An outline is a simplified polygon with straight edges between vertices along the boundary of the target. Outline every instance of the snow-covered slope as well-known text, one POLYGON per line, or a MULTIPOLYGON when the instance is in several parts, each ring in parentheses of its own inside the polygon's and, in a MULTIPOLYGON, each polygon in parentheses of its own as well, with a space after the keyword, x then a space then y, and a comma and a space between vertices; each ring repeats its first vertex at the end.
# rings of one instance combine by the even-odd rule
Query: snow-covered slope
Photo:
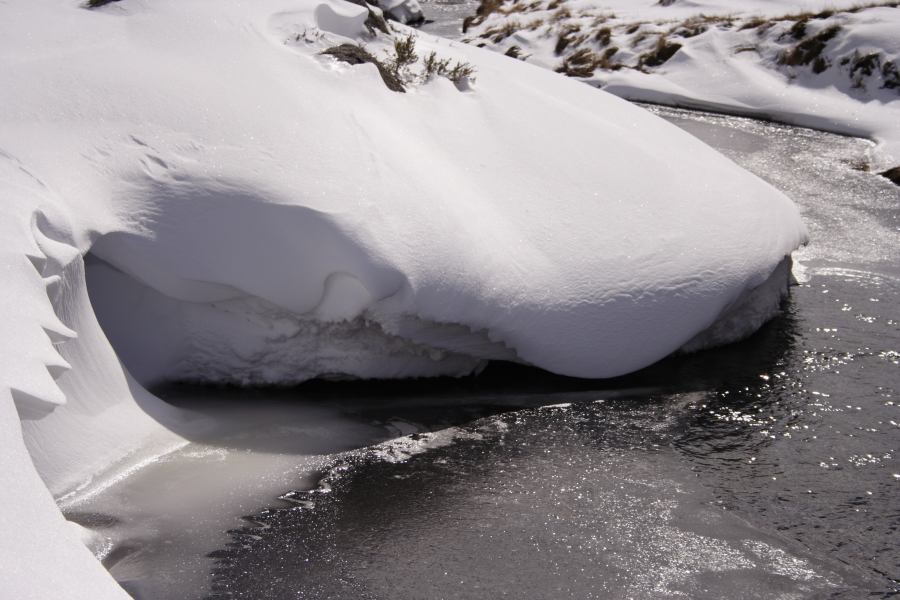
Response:
POLYGON ((488 47, 603 87, 607 91, 629 99, 693 107, 766 118, 873 139, 880 144, 868 168, 880 170, 900 165, 900 9, 896 0, 870 3, 763 1, 735 3, 711 0, 658 2, 654 0, 551 0, 504 2, 486 1, 469 21, 465 37, 475 45, 488 47))
POLYGON ((419 36, 419 63, 399 70, 407 92, 390 91, 373 63, 352 66, 320 52, 342 43, 361 43, 385 64, 392 40, 368 28, 369 9, 335 0, 196 1, 126 0, 90 10, 71 0, 38 0, 0 5, 0 264, 3 270, 0 359, 0 502, 4 506, 3 593, 19 598, 116 598, 122 596, 57 512, 52 501, 115 466, 123 472, 178 442, 191 416, 164 406, 140 385, 170 377, 247 382, 291 382, 318 375, 399 376, 470 373, 491 358, 518 360, 571 376, 606 377, 641 368, 688 344, 707 345, 745 335, 773 310, 787 281, 783 261, 806 237, 795 207, 787 198, 685 133, 627 102, 534 67, 465 45, 419 36), (475 66, 477 78, 417 76, 432 49, 438 58, 475 66), (734 325, 704 334, 721 315, 734 325), (741 325, 736 309, 752 316, 741 325))

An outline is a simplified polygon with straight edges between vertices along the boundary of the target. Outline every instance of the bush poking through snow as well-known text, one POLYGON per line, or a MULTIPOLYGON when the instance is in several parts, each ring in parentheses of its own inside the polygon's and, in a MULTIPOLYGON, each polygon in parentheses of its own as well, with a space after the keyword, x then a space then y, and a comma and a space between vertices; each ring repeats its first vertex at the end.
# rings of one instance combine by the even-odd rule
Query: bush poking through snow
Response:
POLYGON ((837 70, 834 66, 839 63, 845 80, 837 85, 848 92, 852 87, 865 93, 875 93, 878 88, 900 91, 900 59, 873 46, 861 55, 859 51, 835 55, 835 49, 846 45, 840 42, 848 33, 848 16, 871 9, 900 7, 900 0, 893 0, 860 4, 841 9, 827 9, 769 16, 746 14, 699 14, 675 20, 624 19, 604 10, 596 2, 576 3, 554 0, 482 0, 476 14, 466 19, 464 31, 474 28, 466 42, 528 60, 535 57, 543 64, 555 64, 555 70, 572 77, 605 79, 603 73, 625 68, 650 73, 664 65, 682 48, 698 44, 693 38, 706 39, 713 31, 733 36, 732 54, 736 55, 753 52, 755 56, 747 58, 779 72, 790 81, 801 75, 800 67, 814 75, 837 70), (514 48, 509 38, 517 33, 521 34, 514 48), (606 54, 604 48, 622 48, 606 54), (535 13, 528 21, 526 13, 535 13), (743 32, 756 33, 752 38, 743 32))
POLYGON ((449 58, 440 58, 435 52, 431 52, 423 58, 421 71, 414 71, 413 67, 418 63, 419 57, 416 51, 416 39, 414 34, 394 39, 394 51, 381 62, 363 47, 350 43, 346 43, 331 47, 323 51, 323 55, 331 56, 340 61, 353 65, 370 63, 375 65, 384 83, 392 91, 404 93, 408 86, 427 82, 436 77, 446 77, 461 90, 466 88, 468 82, 474 82, 475 69, 470 63, 457 61, 453 64, 449 58))
POLYGON ((518 45, 513 45, 508 48, 504 54, 509 57, 516 59, 520 58, 521 54, 521 49, 518 45))
POLYGON ((571 77, 579 77, 584 78, 592 76, 596 68, 600 61, 600 59, 594 52, 587 48, 580 48, 564 59, 562 65, 555 70, 571 77))
POLYGON ((579 27, 575 25, 569 25, 560 32, 553 52, 558 56, 561 55, 570 44, 579 45, 583 39, 576 35, 581 31, 579 27))
POLYGON ((332 56, 338 60, 353 65, 368 63, 374 64, 378 70, 381 77, 385 84, 391 91, 403 93, 405 90, 403 83, 394 73, 394 71, 383 64, 362 47, 348 43, 339 45, 323 50, 322 54, 328 55, 332 56))
MULTIPOLYGON (((823 51, 830 40, 836 36, 841 29, 840 25, 835 25, 825 29, 814 35, 803 40, 793 48, 782 53, 779 59, 779 63, 788 66, 806 66, 820 58, 823 51)), ((825 69, 815 70, 820 65, 815 65, 814 69, 818 74, 825 69)))
POLYGON ((436 52, 433 51, 424 57, 423 66, 423 73, 426 80, 429 80, 436 76, 446 76, 450 69, 450 59, 438 59, 436 52))
POLYGON ((801 40, 806 37, 808 19, 809 18, 805 17, 797 21, 796 21, 789 31, 790 35, 796 40, 801 40))
POLYGON ((440 58, 433 51, 424 57, 421 73, 414 73, 411 68, 419 60, 415 50, 416 37, 411 33, 407 37, 395 39, 395 47, 394 56, 388 59, 388 64, 399 69, 399 77, 408 84, 412 84, 417 81, 428 82, 436 76, 448 78, 457 88, 462 90, 468 82, 474 82, 475 69, 470 63, 457 61, 451 68, 451 59, 440 58))
POLYGON ((417 62, 418 56, 415 51, 415 35, 411 33, 405 37, 399 37, 394 40, 394 54, 385 61, 385 65, 398 80, 407 80, 411 79, 411 74, 410 67, 417 62))
POLYGON ((612 31, 610 27, 602 27, 597 30, 594 36, 595 39, 602 48, 609 45, 611 41, 612 35, 612 31))
POLYGON ((447 74, 446 77, 459 88, 462 88, 468 82, 474 82, 475 67, 467 62, 459 62, 457 61, 447 74))
POLYGON ((894 61, 884 59, 880 53, 876 52, 862 54, 856 49, 852 55, 844 57, 839 63, 843 66, 849 66, 849 73, 853 82, 853 87, 860 89, 866 89, 865 80, 880 73, 882 81, 881 87, 887 89, 900 89, 900 73, 894 61))
POLYGON ((640 60, 639 66, 644 67, 656 67, 661 65, 668 61, 682 46, 677 43, 670 43, 663 34, 658 39, 654 49, 650 52, 642 56, 640 60))

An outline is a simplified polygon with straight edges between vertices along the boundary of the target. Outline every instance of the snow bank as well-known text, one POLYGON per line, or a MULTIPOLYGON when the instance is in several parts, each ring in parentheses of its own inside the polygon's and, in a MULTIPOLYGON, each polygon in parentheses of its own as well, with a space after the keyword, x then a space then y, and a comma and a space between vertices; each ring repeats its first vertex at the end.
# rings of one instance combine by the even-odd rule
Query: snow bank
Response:
POLYGON ((873 6, 852 2, 744 2, 739 6, 712 0, 671 2, 608 0, 549 0, 533 3, 515 2, 483 3, 485 15, 471 18, 466 40, 574 76, 627 99, 759 117, 871 139, 880 143, 869 167, 879 171, 900 164, 900 16, 900 8, 892 1, 873 6))
POLYGON ((281 382, 319 375, 392 376, 470 373, 491 358, 513 359, 570 375, 602 378, 641 368, 675 351, 729 312, 806 238, 796 210, 788 199, 682 131, 619 99, 505 57, 422 35, 416 51, 476 66, 477 82, 459 87, 440 76, 427 81, 414 66, 405 94, 387 90, 374 63, 351 66, 320 53, 335 44, 364 41, 372 55, 384 60, 392 40, 368 32, 366 8, 334 1, 124 0, 91 11, 70 0, 5 3, 0 10, 0 259, 3 269, 0 360, 0 479, 6 538, 0 550, 5 594, 18 598, 119 598, 123 596, 61 518, 52 499, 77 491, 106 469, 126 472, 174 444, 192 423, 191 416, 165 406, 139 384, 172 378, 281 382))

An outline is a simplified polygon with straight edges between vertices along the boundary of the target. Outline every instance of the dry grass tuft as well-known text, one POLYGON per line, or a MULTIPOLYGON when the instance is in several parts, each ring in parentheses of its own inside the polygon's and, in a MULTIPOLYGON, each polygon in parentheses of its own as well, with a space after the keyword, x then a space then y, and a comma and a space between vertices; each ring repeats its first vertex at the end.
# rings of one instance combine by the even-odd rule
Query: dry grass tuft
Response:
POLYGON ((612 32, 611 28, 607 27, 602 27, 595 32, 594 38, 598 43, 602 47, 608 46, 611 42, 612 32))
POLYGON ((639 60, 639 68, 648 67, 652 68, 660 66, 666 62, 682 47, 681 44, 669 42, 664 35, 660 35, 653 50, 641 56, 639 60))
MULTIPOLYGON (((805 39, 792 48, 783 52, 778 59, 779 64, 790 66, 804 66, 817 61, 814 70, 819 67, 819 72, 827 68, 827 64, 822 68, 823 63, 817 60, 827 45, 828 41, 835 37, 841 28, 838 24, 825 29, 814 35, 805 39)), ((824 56, 821 61, 825 61, 824 56)))

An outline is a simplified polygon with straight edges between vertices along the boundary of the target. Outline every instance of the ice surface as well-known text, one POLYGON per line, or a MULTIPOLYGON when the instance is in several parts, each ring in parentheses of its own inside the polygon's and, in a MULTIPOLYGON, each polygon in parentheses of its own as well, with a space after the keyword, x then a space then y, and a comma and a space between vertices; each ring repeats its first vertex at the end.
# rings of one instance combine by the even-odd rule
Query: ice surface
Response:
POLYGON ((124 597, 56 511, 52 497, 84 492, 110 468, 122 473, 176 447, 199 421, 158 401, 125 371, 97 321, 92 302, 122 325, 109 329, 140 380, 179 378, 187 361, 194 376, 294 381, 287 363, 268 363, 278 349, 290 348, 289 357, 307 361, 310 329, 361 326, 303 366, 307 375, 403 375, 470 372, 488 358, 511 358, 570 376, 607 377, 638 369, 680 348, 769 276, 805 238, 805 230, 790 200, 695 139, 628 102, 505 57, 422 35, 417 50, 474 64, 478 80, 463 93, 446 79, 413 82, 405 95, 389 91, 372 65, 348 66, 320 53, 343 42, 362 42, 380 58, 393 43, 384 36, 372 39, 360 28, 362 12, 341 2, 125 0, 92 11, 65 0, 3 4, 0 13, 0 263, 2 267, 0 373, 0 498, 5 510, 4 593, 19 598, 110 598, 124 597), (90 252, 130 278, 113 296, 88 297, 82 256, 90 252), (366 330, 379 337, 362 356, 366 330), (209 354, 179 354, 186 343, 209 354))

